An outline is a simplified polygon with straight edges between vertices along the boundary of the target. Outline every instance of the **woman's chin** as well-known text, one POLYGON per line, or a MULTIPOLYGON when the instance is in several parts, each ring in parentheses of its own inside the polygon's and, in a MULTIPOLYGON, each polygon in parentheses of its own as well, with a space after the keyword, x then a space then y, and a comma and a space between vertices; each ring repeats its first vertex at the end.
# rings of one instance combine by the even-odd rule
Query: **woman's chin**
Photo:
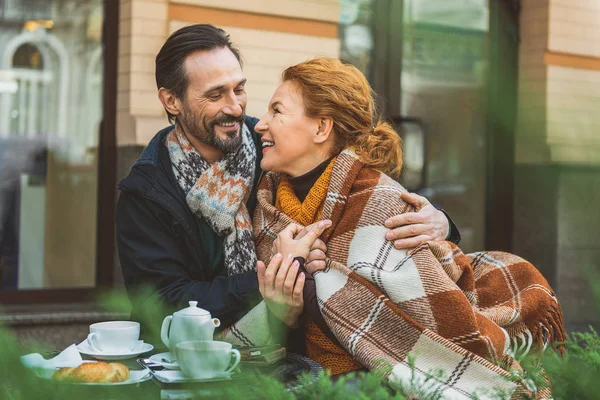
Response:
POLYGON ((266 162, 264 158, 261 161, 261 167, 264 171, 269 172, 281 172, 280 168, 275 164, 268 162, 269 161, 266 162))

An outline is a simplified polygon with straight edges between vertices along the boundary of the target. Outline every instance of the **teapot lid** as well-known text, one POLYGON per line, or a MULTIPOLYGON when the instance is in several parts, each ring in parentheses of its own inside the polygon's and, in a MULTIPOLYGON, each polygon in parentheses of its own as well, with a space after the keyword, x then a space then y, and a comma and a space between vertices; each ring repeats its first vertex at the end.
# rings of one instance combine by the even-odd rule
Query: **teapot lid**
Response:
POLYGON ((189 307, 180 310, 174 313, 174 315, 183 316, 210 316, 210 312, 204 309, 197 307, 198 302, 196 301, 189 301, 189 307))

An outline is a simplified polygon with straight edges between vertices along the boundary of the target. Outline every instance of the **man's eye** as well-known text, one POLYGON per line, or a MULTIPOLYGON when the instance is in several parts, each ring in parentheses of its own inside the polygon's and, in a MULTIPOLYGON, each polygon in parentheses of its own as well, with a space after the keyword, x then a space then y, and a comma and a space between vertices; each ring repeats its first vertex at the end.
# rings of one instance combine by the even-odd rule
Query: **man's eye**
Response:
POLYGON ((221 94, 213 94, 208 96, 208 98, 211 100, 217 100, 221 98, 221 94))
POLYGON ((245 88, 243 87, 239 87, 241 88, 236 88, 235 93, 238 94, 243 94, 245 92, 245 88))

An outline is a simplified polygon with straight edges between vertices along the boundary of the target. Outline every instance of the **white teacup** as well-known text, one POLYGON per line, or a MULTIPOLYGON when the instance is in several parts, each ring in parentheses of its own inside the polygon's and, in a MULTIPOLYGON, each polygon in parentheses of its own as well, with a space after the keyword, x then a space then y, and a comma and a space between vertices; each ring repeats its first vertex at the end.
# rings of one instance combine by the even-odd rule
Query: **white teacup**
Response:
POLYGON ((189 341, 176 344, 176 350, 179 366, 184 376, 194 379, 208 379, 228 375, 240 364, 240 354, 238 350, 232 348, 230 343, 219 341, 189 341), (230 367, 232 355, 236 358, 230 367))
POLYGON ((87 338, 87 342, 90 348, 96 352, 110 354, 118 354, 131 351, 139 345, 140 323, 132 321, 110 321, 97 323, 90 325, 90 333, 87 338))

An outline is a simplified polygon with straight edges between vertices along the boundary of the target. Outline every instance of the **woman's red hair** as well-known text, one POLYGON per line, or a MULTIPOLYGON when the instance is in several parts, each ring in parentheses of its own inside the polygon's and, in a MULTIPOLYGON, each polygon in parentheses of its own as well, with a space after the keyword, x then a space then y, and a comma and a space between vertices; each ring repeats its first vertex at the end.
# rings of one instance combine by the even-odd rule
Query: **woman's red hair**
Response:
POLYGON ((301 90, 306 116, 316 118, 323 117, 332 119, 335 139, 335 155, 348 147, 353 148, 364 163, 370 166, 393 175, 398 175, 402 166, 402 143, 398 134, 391 125, 381 120, 376 114, 372 89, 363 74, 355 67, 332 58, 317 58, 287 68, 282 74, 283 81, 294 81, 301 90))

